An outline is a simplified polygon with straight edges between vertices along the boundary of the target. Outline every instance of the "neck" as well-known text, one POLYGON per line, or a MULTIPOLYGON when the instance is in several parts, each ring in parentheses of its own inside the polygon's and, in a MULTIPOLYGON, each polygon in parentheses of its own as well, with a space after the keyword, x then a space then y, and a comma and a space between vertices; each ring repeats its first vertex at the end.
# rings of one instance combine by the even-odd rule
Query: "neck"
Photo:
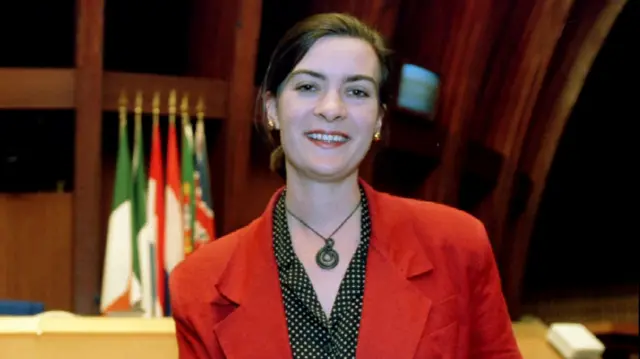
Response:
POLYGON ((331 182, 322 182, 302 177, 294 171, 288 171, 286 185, 287 189, 286 204, 288 209, 315 229, 320 230, 334 227, 344 220, 353 210, 360 200, 360 193, 357 172, 341 181, 331 182))

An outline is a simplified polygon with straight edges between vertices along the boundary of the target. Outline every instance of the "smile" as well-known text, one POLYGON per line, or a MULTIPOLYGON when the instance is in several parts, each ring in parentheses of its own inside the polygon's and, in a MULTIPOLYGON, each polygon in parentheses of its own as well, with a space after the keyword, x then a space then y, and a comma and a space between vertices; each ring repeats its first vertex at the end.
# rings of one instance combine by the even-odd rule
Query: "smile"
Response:
POLYGON ((343 133, 339 132, 310 131, 305 132, 305 136, 312 142, 317 145, 321 147, 337 147, 342 145, 346 143, 350 140, 349 136, 343 133))

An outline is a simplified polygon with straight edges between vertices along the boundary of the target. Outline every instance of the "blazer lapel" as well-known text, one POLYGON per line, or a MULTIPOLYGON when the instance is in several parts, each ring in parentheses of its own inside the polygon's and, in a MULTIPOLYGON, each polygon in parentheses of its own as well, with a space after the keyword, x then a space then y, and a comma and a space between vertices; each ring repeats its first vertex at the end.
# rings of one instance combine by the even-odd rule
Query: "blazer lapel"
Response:
POLYGON ((362 316, 357 351, 357 358, 388 358, 406 359, 413 358, 423 333, 432 304, 431 300, 416 289, 409 279, 430 272, 433 267, 416 237, 411 221, 403 217, 406 213, 396 212, 392 202, 386 200, 386 195, 375 191, 363 182, 369 201, 372 223, 371 249, 368 258, 362 316))
POLYGON ((277 268, 271 244, 272 232, 272 208, 281 191, 278 191, 273 197, 267 209, 255 224, 253 231, 243 237, 217 286, 220 293, 228 300, 227 304, 238 306, 227 317, 215 326, 215 333, 226 357, 238 359, 262 357, 269 358, 291 358, 287 327, 277 268))

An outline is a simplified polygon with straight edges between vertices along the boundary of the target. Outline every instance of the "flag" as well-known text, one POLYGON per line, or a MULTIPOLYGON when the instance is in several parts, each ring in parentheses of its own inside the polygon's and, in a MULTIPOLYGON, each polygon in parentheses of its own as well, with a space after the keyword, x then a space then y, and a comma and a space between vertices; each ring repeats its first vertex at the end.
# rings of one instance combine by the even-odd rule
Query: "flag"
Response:
POLYGON ((175 120, 175 93, 172 92, 170 98, 170 113, 168 135, 167 158, 165 202, 165 234, 163 246, 163 286, 165 295, 160 298, 163 305, 164 315, 168 317, 171 313, 170 302, 170 294, 168 288, 168 276, 178 263, 182 261, 185 255, 184 248, 184 236, 182 223, 183 219, 181 206, 182 202, 182 196, 180 174, 180 166, 178 156, 177 138, 175 120))
POLYGON ((199 116, 196 124, 195 145, 195 201, 196 203, 195 208, 196 214, 194 239, 195 245, 195 249, 197 249, 206 243, 215 239, 215 232, 213 203, 211 194, 206 141, 203 116, 199 116))
POLYGON ((164 315, 165 280, 164 277, 164 237, 165 229, 164 192, 161 138, 159 124, 159 114, 157 110, 159 105, 159 97, 154 97, 154 110, 152 134, 152 141, 148 187, 147 210, 147 220, 151 225, 152 236, 150 249, 152 253, 152 284, 154 315, 159 317, 164 315))
POLYGON ((133 218, 132 235, 133 267, 133 277, 130 296, 131 303, 134 308, 142 310, 146 318, 152 316, 154 299, 153 286, 153 266, 155 254, 151 224, 147 219, 147 179, 144 164, 144 147, 142 133, 142 121, 141 117, 142 107, 141 95, 137 96, 134 135, 134 144, 132 168, 133 194, 132 198, 133 218))
POLYGON ((116 311, 127 311, 131 309, 129 299, 130 285, 132 270, 132 236, 131 171, 131 166, 127 131, 126 108, 124 114, 121 112, 119 128, 119 142, 117 156, 115 181, 112 208, 108 221, 106 248, 105 252, 101 293, 100 308, 101 313, 105 314, 116 311))
POLYGON ((195 205, 194 176, 194 163, 193 140, 193 133, 191 124, 187 116, 183 115, 182 140, 182 188, 183 202, 182 201, 183 210, 184 250, 186 255, 190 254, 194 248, 195 205))

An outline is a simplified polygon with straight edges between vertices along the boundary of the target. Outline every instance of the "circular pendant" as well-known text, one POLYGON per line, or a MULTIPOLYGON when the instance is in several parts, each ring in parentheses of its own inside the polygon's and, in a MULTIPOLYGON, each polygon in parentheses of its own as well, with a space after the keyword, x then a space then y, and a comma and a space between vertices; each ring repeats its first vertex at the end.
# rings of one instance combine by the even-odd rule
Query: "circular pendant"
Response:
POLYGON ((326 243, 321 250, 319 250, 316 256, 316 261, 319 267, 326 270, 335 268, 339 261, 339 256, 337 252, 333 248, 334 241, 330 237, 326 243))

